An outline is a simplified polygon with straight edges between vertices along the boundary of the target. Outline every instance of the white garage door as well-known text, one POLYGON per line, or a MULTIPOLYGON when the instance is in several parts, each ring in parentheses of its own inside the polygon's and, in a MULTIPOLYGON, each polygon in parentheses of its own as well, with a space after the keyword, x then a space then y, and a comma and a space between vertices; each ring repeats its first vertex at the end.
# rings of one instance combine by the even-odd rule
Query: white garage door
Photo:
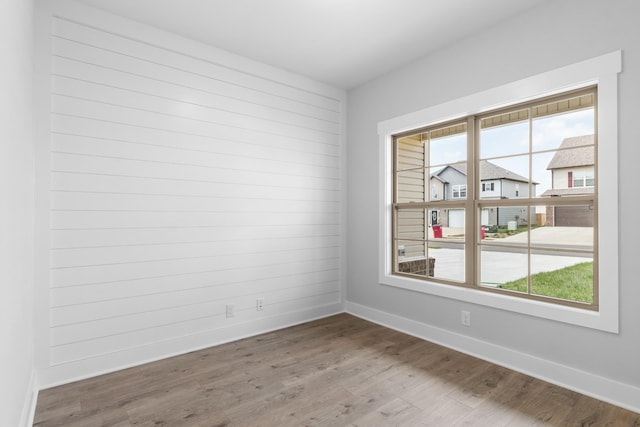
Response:
POLYGON ((464 210, 460 209, 452 209, 454 210, 449 210, 449 227, 458 227, 463 228, 464 226, 464 210))
POLYGON ((489 210, 487 209, 482 209, 481 214, 481 225, 489 225, 489 210))

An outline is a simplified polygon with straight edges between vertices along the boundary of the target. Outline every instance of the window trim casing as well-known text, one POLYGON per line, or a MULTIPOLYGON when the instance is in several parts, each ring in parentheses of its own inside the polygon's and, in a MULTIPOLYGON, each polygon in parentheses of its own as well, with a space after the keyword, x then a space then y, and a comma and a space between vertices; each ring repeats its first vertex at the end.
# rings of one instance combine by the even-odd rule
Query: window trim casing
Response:
POLYGON ((618 89, 617 75, 622 71, 622 51, 613 52, 450 101, 378 123, 380 159, 379 172, 379 250, 378 275, 380 284, 482 305, 614 333, 619 333, 618 250, 618 194, 617 159, 618 133, 617 129, 618 89), (599 250, 598 269, 599 297, 599 310, 595 311, 516 297, 465 287, 460 287, 428 281, 393 275, 390 261, 392 257, 391 224, 393 190, 392 185, 393 135, 472 115, 531 100, 591 86, 598 85, 597 127, 598 139, 598 175, 601 191, 599 195, 599 221, 606 217, 606 227, 599 224, 597 237, 599 250))

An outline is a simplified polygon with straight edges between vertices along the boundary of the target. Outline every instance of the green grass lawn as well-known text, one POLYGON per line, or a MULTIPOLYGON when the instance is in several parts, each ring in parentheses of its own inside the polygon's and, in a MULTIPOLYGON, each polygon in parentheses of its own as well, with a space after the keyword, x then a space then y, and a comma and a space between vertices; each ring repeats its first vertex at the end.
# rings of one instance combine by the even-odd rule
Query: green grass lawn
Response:
MULTIPOLYGON (((575 301, 585 302, 589 303, 593 301, 593 262, 585 262, 554 271, 534 274, 531 278, 532 288, 532 294, 547 296, 575 301)), ((500 288, 523 292, 527 292, 527 281, 525 277, 499 286, 500 288)))

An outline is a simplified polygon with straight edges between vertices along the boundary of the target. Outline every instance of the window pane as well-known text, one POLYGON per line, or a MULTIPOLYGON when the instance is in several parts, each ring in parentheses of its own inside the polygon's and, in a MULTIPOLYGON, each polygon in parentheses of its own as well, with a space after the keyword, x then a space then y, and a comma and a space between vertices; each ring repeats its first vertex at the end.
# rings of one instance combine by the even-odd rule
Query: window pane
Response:
POLYGON ((424 156, 424 145, 420 138, 420 134, 401 138, 396 141, 396 170, 400 171, 410 169, 420 169, 425 167, 424 156))
POLYGON ((529 218, 529 209, 525 206, 490 206, 484 207, 480 210, 480 222, 485 228, 485 238, 483 243, 495 245, 522 245, 526 246, 528 242, 528 230, 529 224, 535 225, 535 214, 532 212, 529 218))
POLYGON ((412 240, 400 239, 396 241, 396 252, 398 256, 398 263, 417 258, 425 258, 426 249, 426 243, 421 240, 412 240))
POLYGON ((594 100, 592 93, 566 100, 556 101, 533 107, 532 136, 532 151, 552 150, 559 148, 565 139, 575 137, 594 134, 595 112, 593 108, 594 100))
POLYGON ((464 246, 460 244, 455 244, 439 242, 430 242, 428 252, 430 258, 434 259, 434 277, 440 279, 463 282, 465 278, 465 253, 464 246))
POLYGON ((509 155, 526 153, 529 152, 529 131, 528 110, 524 109, 481 119, 480 144, 480 157, 484 159, 509 155))
POLYGON ((430 185, 433 192, 433 188, 437 188, 441 190, 441 194, 439 200, 456 200, 465 199, 467 196, 467 164, 466 163, 456 163, 439 168, 435 168, 430 177, 430 185))
POLYGON ((455 199, 466 199, 467 195, 467 185, 465 184, 462 185, 460 184, 456 185, 452 185, 452 198, 455 199))
POLYGON ((407 259, 399 260, 398 265, 396 271, 403 273, 416 275, 421 276, 433 276, 433 270, 434 269, 430 268, 429 260, 423 256, 419 258, 407 259))
POLYGON ((400 203, 413 202, 420 202, 424 201, 425 170, 421 168, 419 169, 411 169, 397 172, 396 177, 396 202, 400 203))
POLYGON ((396 234, 397 239, 414 239, 425 240, 425 231, 426 217, 424 209, 404 209, 397 211, 396 234))
POLYGON ((589 303, 593 302, 593 257, 580 254, 571 255, 566 253, 550 254, 535 254, 531 255, 531 267, 532 271, 531 282, 531 294, 589 303))
POLYGON ((483 245, 480 250, 480 281, 482 286, 497 288, 504 288, 521 292, 527 292, 527 286, 504 286, 511 282, 519 280, 528 276, 528 257, 526 248, 510 248, 495 246, 485 246, 483 245))
POLYGON ((465 212, 464 208, 453 208, 447 209, 430 210, 431 220, 437 218, 438 223, 430 223, 429 239, 438 239, 440 238, 452 240, 464 241, 465 235, 465 212))
POLYGON ((531 230, 531 246, 560 249, 594 251, 594 228, 595 218, 593 206, 587 205, 580 205, 558 206, 549 205, 535 207, 536 228, 531 230))
POLYGON ((439 166, 462 162, 466 161, 467 157, 467 144, 466 123, 462 123, 437 129, 429 132, 429 165, 434 166, 439 166))
POLYGON ((481 191, 480 198, 508 198, 529 197, 529 156, 516 156, 500 159, 496 159, 489 161, 484 160, 480 162, 480 181, 485 184, 485 191, 481 191))

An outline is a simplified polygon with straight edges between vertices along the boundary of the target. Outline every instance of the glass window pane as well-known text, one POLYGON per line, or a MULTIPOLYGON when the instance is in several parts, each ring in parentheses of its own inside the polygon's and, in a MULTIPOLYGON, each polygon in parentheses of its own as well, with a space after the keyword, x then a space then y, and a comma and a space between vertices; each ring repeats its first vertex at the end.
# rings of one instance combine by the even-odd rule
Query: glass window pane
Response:
MULTIPOLYGON (((482 185, 480 189, 480 198, 510 198, 529 197, 529 156, 516 156, 500 159, 496 159, 489 161, 484 160, 480 162, 480 179, 482 184, 485 184, 485 191, 482 191, 482 185)), ((534 187, 532 191, 536 191, 534 187)))
POLYGON ((575 137, 594 134, 595 112, 593 108, 593 95, 589 95, 578 97, 567 100, 556 101, 533 107, 532 134, 532 151, 554 150, 560 147, 565 139, 575 137))
POLYGON ((426 251, 426 245, 425 241, 419 240, 414 240, 400 239, 396 241, 396 252, 398 256, 398 262, 402 262, 418 258, 424 258, 426 251))
POLYGON ((569 250, 575 250, 594 251, 594 228, 595 218, 593 206, 587 205, 574 205, 562 206, 544 205, 535 207, 535 227, 532 225, 531 238, 531 246, 569 250))
POLYGON ((411 239, 424 240, 425 238, 426 220, 425 209, 403 209, 397 211, 396 224, 396 238, 401 239, 411 239))
POLYGON ((462 162, 466 161, 467 157, 467 144, 466 123, 462 123, 433 130, 429 132, 429 166, 439 166, 462 162))
POLYGON ((465 237, 465 212, 464 208, 451 208, 447 209, 433 209, 429 211, 430 219, 429 239, 447 239, 451 241, 456 241, 463 242, 465 237))
POLYGON ((401 171, 411 169, 420 169, 425 167, 424 155, 425 151, 423 142, 421 140, 420 134, 400 138, 396 141, 396 170, 401 171))
POLYGON ((528 110, 524 109, 481 119, 480 144, 480 157, 484 159, 509 155, 526 153, 529 152, 529 131, 528 110))
POLYGON ((396 202, 400 203, 415 202, 420 202, 424 201, 425 191, 424 184, 425 186, 425 170, 421 168, 419 169, 415 169, 400 171, 396 173, 396 202))
POLYGON ((432 271, 428 268, 430 268, 429 260, 423 256, 418 258, 408 259, 403 259, 398 261, 398 265, 396 271, 402 273, 411 274, 421 276, 433 276, 432 271))
POLYGON ((438 200, 464 200, 467 196, 467 165, 465 161, 464 163, 456 163, 439 168, 435 168, 430 177, 430 186, 432 189, 437 188, 440 194, 438 200))
POLYGON ((581 254, 551 253, 544 254, 532 254, 531 259, 532 274, 531 279, 531 294, 589 303, 593 302, 593 257, 581 254))
POLYGON ((528 242, 528 230, 529 224, 535 224, 535 213, 529 214, 529 208, 525 206, 485 206, 480 211, 481 216, 480 221, 484 228, 485 239, 483 239, 483 244, 502 245, 500 244, 508 245, 527 246, 528 242))
POLYGON ((460 244, 448 244, 441 242, 430 242, 428 250, 429 257, 433 259, 434 277, 440 279, 463 282, 465 278, 465 253, 464 246, 460 244))
POLYGON ((526 248, 509 248, 497 246, 488 246, 482 245, 480 252, 480 281, 482 286, 497 288, 503 288, 523 292, 527 292, 527 286, 526 279, 528 275, 528 257, 526 248), (511 283, 524 280, 524 283, 511 283))

